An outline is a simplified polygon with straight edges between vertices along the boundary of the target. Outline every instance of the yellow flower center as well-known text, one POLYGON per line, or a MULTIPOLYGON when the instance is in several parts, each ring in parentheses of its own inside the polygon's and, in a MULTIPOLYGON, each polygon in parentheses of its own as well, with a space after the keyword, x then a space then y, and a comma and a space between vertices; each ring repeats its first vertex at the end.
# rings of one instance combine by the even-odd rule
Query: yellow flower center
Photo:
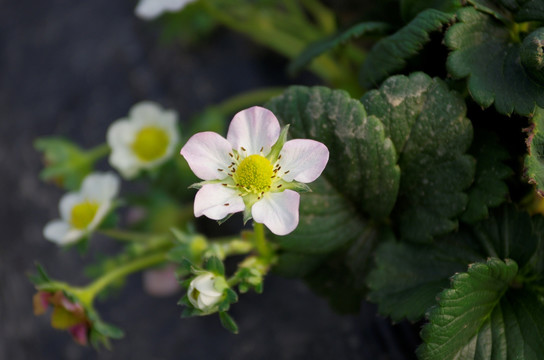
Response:
POLYGON ((150 126, 142 128, 136 135, 134 142, 132 144, 132 149, 139 159, 147 162, 155 160, 159 158, 165 154, 169 141, 168 134, 162 129, 150 126))
POLYGON ((78 204, 73 207, 71 213, 71 217, 70 221, 73 227, 79 229, 84 229, 92 222, 99 207, 99 203, 88 201, 83 202, 78 204))
POLYGON ((273 166, 268 159, 260 155, 250 155, 241 162, 237 168, 235 174, 234 179, 237 185, 239 185, 249 191, 257 193, 260 193, 268 190, 271 185, 274 174, 273 170, 273 166))

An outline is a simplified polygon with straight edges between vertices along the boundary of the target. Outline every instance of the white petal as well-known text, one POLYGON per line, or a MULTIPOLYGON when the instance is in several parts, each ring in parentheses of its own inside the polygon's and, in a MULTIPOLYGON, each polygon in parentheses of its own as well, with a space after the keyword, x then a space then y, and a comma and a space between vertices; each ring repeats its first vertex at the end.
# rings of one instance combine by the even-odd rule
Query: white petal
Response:
POLYGON ((195 217, 199 217, 203 215, 211 219, 220 220, 224 218, 229 214, 239 212, 245 210, 245 205, 242 199, 235 190, 226 187, 220 184, 206 184, 196 193, 194 204, 194 211, 195 217))
POLYGON ((215 289, 214 284, 215 280, 215 276, 212 274, 205 274, 201 275, 195 279, 195 283, 194 285, 197 290, 202 294, 209 296, 214 296, 216 297, 222 295, 222 293, 215 289))
POLYGON ((179 10, 194 0, 141 0, 138 5, 135 11, 136 15, 141 18, 145 20, 151 20, 157 17, 166 11, 175 11, 179 10))
POLYGON ((100 202, 108 201, 116 197, 119 191, 120 183, 120 178, 110 171, 106 173, 93 173, 87 176, 83 181, 81 189, 81 195, 90 200, 94 200, 100 202))
POLYGON ((203 293, 200 293, 199 298, 199 303, 203 304, 206 308, 212 306, 210 305, 214 305, 219 299, 219 296, 210 296, 203 293))
POLYGON ((43 231, 43 235, 46 239, 59 244, 63 244, 63 240, 70 230, 70 226, 67 222, 60 220, 53 220, 46 225, 43 231))
POLYGON ((112 207, 112 203, 109 199, 101 203, 95 214, 93 219, 86 228, 88 230, 86 231, 91 231, 97 228, 108 214, 110 211, 112 207))
POLYGON ((278 139, 280 132, 280 126, 278 120, 272 112, 264 108, 255 106, 245 110, 241 111, 235 115, 230 124, 227 136, 227 139, 236 151, 243 151, 239 148, 244 147, 247 151, 248 155, 260 153, 262 147, 264 155, 267 155, 271 147, 278 139))
POLYGON ((107 141, 109 146, 114 150, 119 147, 126 147, 134 141, 135 131, 134 127, 128 119, 121 119, 116 121, 110 125, 107 131, 107 141))
POLYGON ((61 199, 59 203, 59 209, 61 217, 64 221, 69 222, 71 217, 72 208, 76 205, 84 201, 84 197, 75 192, 71 192, 64 195, 61 199))
POLYGON ((112 151, 110 155, 109 160, 110 165, 114 168, 126 179, 131 179, 135 177, 141 169, 141 162, 137 160, 133 153, 132 153, 126 148, 112 148, 112 151))
POLYGON ((299 209, 300 195, 296 192, 289 189, 279 193, 266 193, 263 198, 255 203, 252 208, 252 216, 255 221, 259 223, 263 223, 268 228, 276 235, 285 235, 291 232, 297 227, 299 220, 299 209))
POLYGON ((181 150, 181 154, 186 160, 196 176, 203 180, 209 180, 222 179, 227 176, 227 167, 231 164, 231 159, 229 155, 232 151, 232 147, 228 141, 218 134, 213 132, 201 132, 192 136, 183 147, 181 150))
POLYGON ((325 145, 317 141, 305 139, 288 140, 280 151, 281 159, 278 163, 281 165, 280 176, 284 180, 289 182, 293 180, 305 183, 313 182, 320 176, 328 161, 329 157, 329 151, 325 145), (286 174, 284 173, 290 171, 286 174))

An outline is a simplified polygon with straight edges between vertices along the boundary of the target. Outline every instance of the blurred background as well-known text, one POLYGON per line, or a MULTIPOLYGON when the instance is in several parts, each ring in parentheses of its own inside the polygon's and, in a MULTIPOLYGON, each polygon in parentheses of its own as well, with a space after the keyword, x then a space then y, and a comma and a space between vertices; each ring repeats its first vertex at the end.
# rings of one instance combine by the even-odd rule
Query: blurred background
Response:
MULTIPOLYGON (((135 1, 0 0, 0 227, 0 359, 317 359, 411 359, 417 342, 418 325, 404 324, 391 326, 388 320, 377 316, 374 305, 363 303, 359 314, 338 315, 301 281, 286 279, 273 275, 267 277, 263 295, 245 294, 232 309, 231 314, 239 323, 240 335, 232 335, 222 328, 217 316, 180 320, 181 308, 176 305, 181 293, 165 298, 153 298, 143 292, 140 274, 130 277, 125 288, 118 294, 97 306, 103 319, 125 330, 124 340, 114 342, 112 351, 98 351, 75 344, 67 333, 51 329, 47 317, 33 317, 32 296, 35 291, 26 275, 34 269, 34 261, 41 262, 52 276, 76 284, 87 283, 82 270, 95 253, 113 251, 112 241, 94 237, 88 256, 82 257, 74 250, 63 250, 43 238, 42 230, 46 222, 58 216, 58 203, 63 191, 38 179, 42 158, 32 145, 37 136, 64 135, 87 149, 104 142, 107 128, 111 122, 126 115, 131 105, 142 100, 153 100, 165 107, 177 110, 181 121, 235 94, 256 88, 294 84, 317 85, 317 80, 307 74, 297 78, 287 78, 284 71, 287 61, 235 34, 220 28, 198 45, 166 40, 159 21, 148 23, 134 16, 135 1)), ((107 169, 104 161, 99 167, 107 169)))

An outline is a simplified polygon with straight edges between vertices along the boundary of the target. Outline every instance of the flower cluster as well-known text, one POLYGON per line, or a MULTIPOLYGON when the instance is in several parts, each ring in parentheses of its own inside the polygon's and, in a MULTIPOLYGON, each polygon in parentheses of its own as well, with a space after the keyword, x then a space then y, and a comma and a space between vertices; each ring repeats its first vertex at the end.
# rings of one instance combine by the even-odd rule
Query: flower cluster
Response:
POLYGON ((298 212, 300 197, 296 190, 306 189, 303 184, 312 182, 319 177, 328 162, 329 152, 325 145, 317 141, 302 139, 286 141, 286 128, 282 131, 277 119, 271 111, 261 107, 253 107, 242 111, 235 115, 228 129, 227 139, 214 132, 203 132, 193 135, 181 150, 181 154, 187 161, 192 170, 203 182, 196 185, 200 188, 195 197, 194 212, 196 217, 204 215, 215 220, 221 220, 233 213, 244 211, 244 219, 253 218, 256 222, 265 224, 276 235, 286 235, 296 228, 299 219, 298 212))
POLYGON ((89 234, 100 225, 113 206, 113 201, 119 191, 120 181, 118 177, 112 173, 92 173, 83 180, 81 188, 79 192, 69 192, 62 197, 59 204, 59 211, 62 218, 49 222, 45 227, 43 233, 45 238, 60 245, 65 245, 77 242, 89 234))

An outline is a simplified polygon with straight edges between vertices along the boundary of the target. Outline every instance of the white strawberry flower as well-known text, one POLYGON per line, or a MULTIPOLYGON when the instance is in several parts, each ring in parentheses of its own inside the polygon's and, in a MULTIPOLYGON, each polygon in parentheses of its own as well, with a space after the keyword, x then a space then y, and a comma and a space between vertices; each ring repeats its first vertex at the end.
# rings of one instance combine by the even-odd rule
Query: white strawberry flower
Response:
POLYGON ((59 209, 61 218, 50 222, 44 228, 43 233, 45 238, 60 245, 65 245, 76 242, 89 234, 98 227, 113 207, 115 198, 119 192, 120 180, 116 175, 111 173, 93 173, 88 176, 83 181, 79 192, 69 192, 62 197, 59 204, 59 209))
POLYGON ((190 283, 187 294, 189 300, 194 307, 204 312, 210 312, 214 307, 223 297, 223 292, 216 288, 216 283, 219 279, 219 285, 224 285, 224 278, 210 272, 204 272, 193 279, 190 283))
POLYGON ((308 189, 305 183, 310 183, 318 178, 328 162, 329 152, 325 145, 317 141, 305 139, 286 140, 288 126, 281 130, 278 121, 272 112, 262 107, 252 107, 236 114, 230 124, 226 139, 214 132, 203 132, 193 135, 181 150, 181 155, 185 158, 195 175, 204 181, 194 186, 200 188, 195 197, 194 210, 196 218, 203 215, 215 220, 221 220, 233 213, 244 211, 244 221, 253 218, 256 222, 265 224, 275 235, 285 235, 293 231, 298 225, 300 195, 295 191, 303 191, 308 189))
POLYGON ((135 10, 136 15, 141 18, 145 20, 153 20, 161 15, 166 12, 175 12, 180 10, 188 4, 196 0, 140 0, 135 10))
POLYGON ((170 158, 173 154, 178 144, 179 138, 177 127, 177 115, 175 111, 165 110, 155 103, 146 101, 137 104, 132 107, 127 118, 120 119, 110 125, 107 134, 107 141, 112 150, 109 159, 111 166, 118 170, 124 178, 129 179, 134 178, 141 170, 155 168, 170 158))

